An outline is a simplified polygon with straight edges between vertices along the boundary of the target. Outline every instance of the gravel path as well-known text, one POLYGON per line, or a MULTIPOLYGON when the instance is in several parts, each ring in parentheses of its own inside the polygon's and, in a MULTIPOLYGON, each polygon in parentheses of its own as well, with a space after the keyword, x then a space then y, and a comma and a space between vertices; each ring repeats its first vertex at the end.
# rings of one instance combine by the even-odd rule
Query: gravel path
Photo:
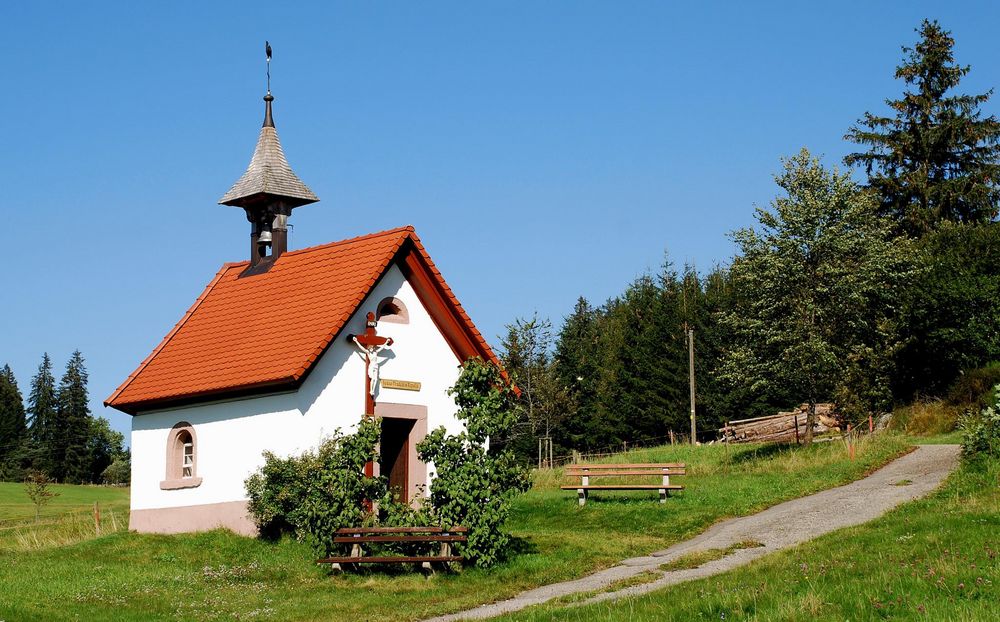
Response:
POLYGON ((613 583, 648 571, 663 575, 653 581, 615 591, 601 593, 583 602, 588 603, 643 594, 673 584, 718 574, 748 563, 762 556, 800 543, 838 529, 867 522, 903 503, 923 496, 934 490, 957 465, 959 445, 925 445, 885 466, 868 477, 843 486, 779 504, 759 513, 718 523, 694 538, 647 556, 628 559, 613 567, 576 580, 552 584, 527 591, 507 600, 432 619, 428 622, 486 619, 542 603, 563 596, 605 589, 613 583), (663 572, 658 566, 694 552, 709 549, 723 549, 747 539, 762 543, 763 547, 740 549, 724 557, 691 569, 663 572))

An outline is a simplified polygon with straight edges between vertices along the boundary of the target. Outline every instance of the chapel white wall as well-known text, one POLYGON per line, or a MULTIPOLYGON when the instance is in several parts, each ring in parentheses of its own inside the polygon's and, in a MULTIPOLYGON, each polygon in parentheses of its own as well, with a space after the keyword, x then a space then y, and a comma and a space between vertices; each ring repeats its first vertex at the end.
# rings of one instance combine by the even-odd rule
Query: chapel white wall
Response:
POLYGON ((132 456, 131 508, 136 510, 218 503, 245 500, 244 480, 263 463, 262 453, 266 450, 285 457, 315 447, 321 439, 337 430, 352 431, 364 414, 364 362, 353 343, 347 342, 346 335, 364 332, 366 313, 388 296, 402 300, 409 313, 409 324, 379 323, 379 333, 395 339, 391 351, 384 351, 380 377, 421 382, 420 392, 379 388, 376 401, 427 406, 429 431, 443 425, 451 432, 459 432, 462 424, 453 416, 457 408, 447 392, 458 376, 460 362, 399 269, 394 264, 375 287, 297 391, 266 396, 143 413, 133 417, 131 438, 132 456), (165 479, 167 440, 170 429, 182 420, 194 426, 197 442, 196 476, 203 478, 200 487, 175 490, 160 490, 159 483, 165 479))

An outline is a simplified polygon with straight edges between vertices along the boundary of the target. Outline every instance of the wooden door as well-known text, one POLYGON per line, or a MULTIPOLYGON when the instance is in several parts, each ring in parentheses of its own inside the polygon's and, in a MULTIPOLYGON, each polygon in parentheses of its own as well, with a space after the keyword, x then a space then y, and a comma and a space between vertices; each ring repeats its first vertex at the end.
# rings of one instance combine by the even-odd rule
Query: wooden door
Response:
POLYGON ((410 495, 409 486, 409 472, 410 434, 414 426, 414 421, 409 419, 383 418, 380 446, 380 472, 388 478, 388 484, 397 500, 403 503, 409 502, 410 495))

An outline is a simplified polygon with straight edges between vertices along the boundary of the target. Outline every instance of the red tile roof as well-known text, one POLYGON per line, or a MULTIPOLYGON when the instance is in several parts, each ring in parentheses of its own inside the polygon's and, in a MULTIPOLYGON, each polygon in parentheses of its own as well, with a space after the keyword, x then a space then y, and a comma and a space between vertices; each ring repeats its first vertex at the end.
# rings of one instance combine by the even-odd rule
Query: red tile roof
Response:
POLYGON ((198 299, 165 338, 104 404, 132 414, 152 408, 297 387, 392 263, 400 267, 460 359, 478 356, 495 361, 495 356, 434 265, 412 227, 405 227, 282 254, 268 272, 243 279, 238 278, 249 262, 226 263, 198 299))

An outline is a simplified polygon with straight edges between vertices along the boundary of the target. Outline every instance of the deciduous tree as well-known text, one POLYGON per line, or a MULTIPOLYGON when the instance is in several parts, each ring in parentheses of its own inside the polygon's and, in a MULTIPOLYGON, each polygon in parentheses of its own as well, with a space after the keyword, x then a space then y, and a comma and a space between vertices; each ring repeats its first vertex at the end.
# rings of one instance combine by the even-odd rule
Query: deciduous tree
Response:
MULTIPOLYGON (((875 356, 891 336, 882 335, 912 271, 907 240, 895 240, 890 222, 877 216, 871 195, 859 190, 848 174, 827 170, 804 149, 797 155, 784 161, 784 170, 775 180, 784 193, 768 207, 755 210, 759 227, 740 229, 732 234, 739 251, 731 266, 731 278, 740 295, 724 319, 734 338, 726 357, 725 376, 731 383, 765 394, 786 389, 810 404, 805 441, 811 442, 816 402, 833 397, 842 386, 852 364, 869 364, 864 356, 875 356)), ((877 377, 875 381, 887 384, 887 379, 877 377)))

